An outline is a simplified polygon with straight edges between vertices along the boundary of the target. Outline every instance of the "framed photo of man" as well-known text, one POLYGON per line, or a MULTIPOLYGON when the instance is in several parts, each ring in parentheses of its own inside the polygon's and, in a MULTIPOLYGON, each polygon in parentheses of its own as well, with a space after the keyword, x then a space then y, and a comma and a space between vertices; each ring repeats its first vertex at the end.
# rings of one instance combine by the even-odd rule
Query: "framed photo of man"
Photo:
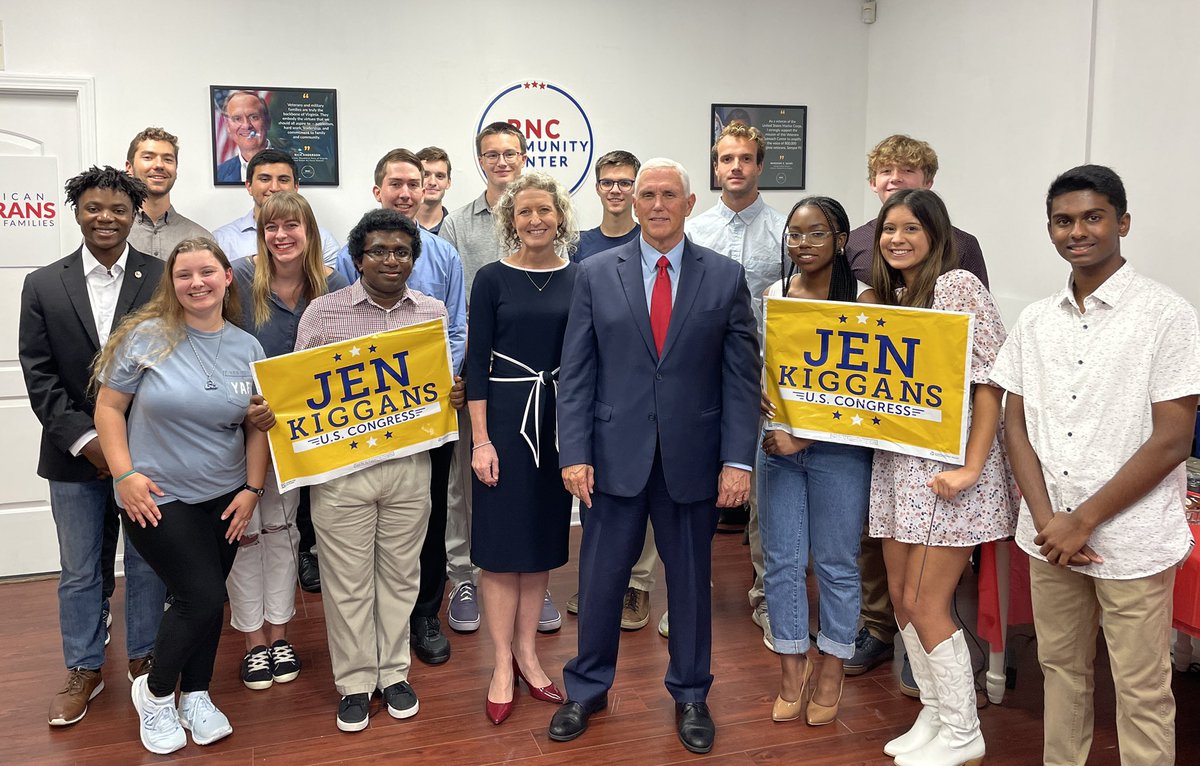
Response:
MULTIPOLYGON (((764 134, 766 149, 759 184, 760 190, 805 190, 805 178, 807 147, 807 106, 793 105, 768 105, 712 104, 710 118, 711 133, 708 145, 712 146, 727 124, 738 122, 757 128, 764 134)), ((713 169, 710 165, 710 189, 715 191, 720 189, 713 169)))
POLYGON ((210 90, 213 178, 216 186, 244 186, 247 162, 262 149, 273 148, 288 152, 297 163, 297 181, 306 186, 337 186, 339 182, 337 128, 337 91, 332 89, 273 88, 258 86, 238 86, 212 85, 210 90))

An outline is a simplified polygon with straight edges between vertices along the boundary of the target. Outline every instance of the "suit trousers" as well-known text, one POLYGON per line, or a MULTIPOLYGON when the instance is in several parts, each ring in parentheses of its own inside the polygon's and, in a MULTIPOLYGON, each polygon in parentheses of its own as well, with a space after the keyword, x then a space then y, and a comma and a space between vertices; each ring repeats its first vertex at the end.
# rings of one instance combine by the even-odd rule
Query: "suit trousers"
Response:
POLYGON ((428 453, 421 452, 411 456, 389 460, 313 487, 311 510, 321 564, 322 594, 332 669, 337 690, 342 695, 369 693, 407 679, 409 667, 409 621, 419 588, 420 553, 428 527, 430 467, 428 453))
POLYGON ((441 610, 447 577, 447 547, 446 543, 448 487, 454 454, 457 447, 457 441, 451 441, 429 450, 431 473, 429 490, 431 506, 427 532, 420 556, 420 586, 412 617, 436 617, 441 610))
POLYGON ((1052 766, 1081 765, 1087 762, 1093 735, 1094 660, 1097 648, 1097 632, 1101 615, 1116 694, 1116 725, 1122 766, 1165 766, 1175 763, 1175 704, 1171 686, 1169 642, 1175 568, 1133 580, 1099 579, 1030 557, 1030 579, 1039 660, 1044 676, 1044 763, 1052 766))
POLYGON ((679 504, 670 499, 657 450, 647 483, 635 497, 619 497, 596 491, 583 533, 580 557, 580 603, 578 634, 578 654, 563 668, 567 697, 586 706, 596 705, 607 694, 615 675, 624 592, 644 542, 647 519, 652 523, 658 551, 664 564, 671 626, 668 642, 670 658, 664 683, 676 702, 704 702, 711 684, 711 545, 718 517, 714 497, 700 502, 679 504))

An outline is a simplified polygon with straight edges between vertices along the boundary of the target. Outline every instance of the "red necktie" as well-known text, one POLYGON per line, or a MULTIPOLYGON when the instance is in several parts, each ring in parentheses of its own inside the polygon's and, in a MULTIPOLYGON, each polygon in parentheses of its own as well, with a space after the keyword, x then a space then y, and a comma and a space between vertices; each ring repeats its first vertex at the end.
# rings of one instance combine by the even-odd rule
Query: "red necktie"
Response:
POLYGON ((666 337, 671 315, 672 306, 671 293, 671 280, 668 272, 669 262, 666 256, 661 256, 657 263, 658 272, 652 290, 650 313, 650 321, 657 351, 661 356, 666 337))

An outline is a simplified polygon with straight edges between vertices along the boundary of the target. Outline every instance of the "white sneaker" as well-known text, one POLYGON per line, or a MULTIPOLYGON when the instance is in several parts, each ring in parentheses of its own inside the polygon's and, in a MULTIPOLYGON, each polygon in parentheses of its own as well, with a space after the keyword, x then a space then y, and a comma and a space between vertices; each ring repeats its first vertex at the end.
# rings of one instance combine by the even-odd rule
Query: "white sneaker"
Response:
POLYGON ((757 606, 752 613, 752 621, 763 630, 763 642, 766 647, 772 651, 774 651, 773 637, 771 631, 769 614, 766 601, 762 600, 757 606))
POLYGON ((669 612, 664 612, 657 626, 658 633, 664 638, 669 638, 669 623, 668 616, 669 612))
POLYGON ((173 694, 162 698, 157 698, 150 694, 147 684, 148 675, 135 677, 131 689, 131 698, 139 716, 140 739, 143 745, 149 752, 166 755, 180 749, 186 745, 186 735, 181 725, 175 707, 173 694))
POLYGON ((207 691, 181 693, 177 717, 184 728, 191 731, 194 743, 198 745, 208 745, 231 734, 233 729, 227 717, 213 704, 207 691))

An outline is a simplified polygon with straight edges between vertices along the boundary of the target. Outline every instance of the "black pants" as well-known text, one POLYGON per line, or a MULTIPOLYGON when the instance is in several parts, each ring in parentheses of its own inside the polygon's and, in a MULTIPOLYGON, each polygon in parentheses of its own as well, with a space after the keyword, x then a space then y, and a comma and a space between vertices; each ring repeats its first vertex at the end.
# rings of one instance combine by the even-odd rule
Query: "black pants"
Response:
POLYGON ((160 697, 174 693, 177 681, 182 692, 206 691, 209 687, 224 618, 225 582, 234 562, 238 545, 224 539, 230 522, 219 518, 239 491, 235 491, 205 502, 189 504, 177 501, 159 506, 161 517, 157 526, 142 527, 123 515, 125 533, 174 596, 174 602, 163 616, 156 639, 153 665, 148 681, 150 693, 160 697))
POLYGON ((104 517, 101 558, 102 589, 104 608, 109 608, 109 602, 115 591, 115 560, 121 523, 121 512, 114 502, 110 502, 112 512, 104 517))
POLYGON ((300 499, 297 511, 296 524, 299 535, 299 552, 303 553, 310 552, 316 543, 315 532, 311 517, 310 490, 308 486, 300 487, 299 494, 300 499))
POLYGON ((440 611, 444 595, 447 562, 445 545, 447 514, 447 493, 452 456, 457 442, 451 441, 429 451, 431 474, 430 485, 431 509, 424 543, 420 555, 420 585, 412 616, 417 617, 437 616, 440 611))

